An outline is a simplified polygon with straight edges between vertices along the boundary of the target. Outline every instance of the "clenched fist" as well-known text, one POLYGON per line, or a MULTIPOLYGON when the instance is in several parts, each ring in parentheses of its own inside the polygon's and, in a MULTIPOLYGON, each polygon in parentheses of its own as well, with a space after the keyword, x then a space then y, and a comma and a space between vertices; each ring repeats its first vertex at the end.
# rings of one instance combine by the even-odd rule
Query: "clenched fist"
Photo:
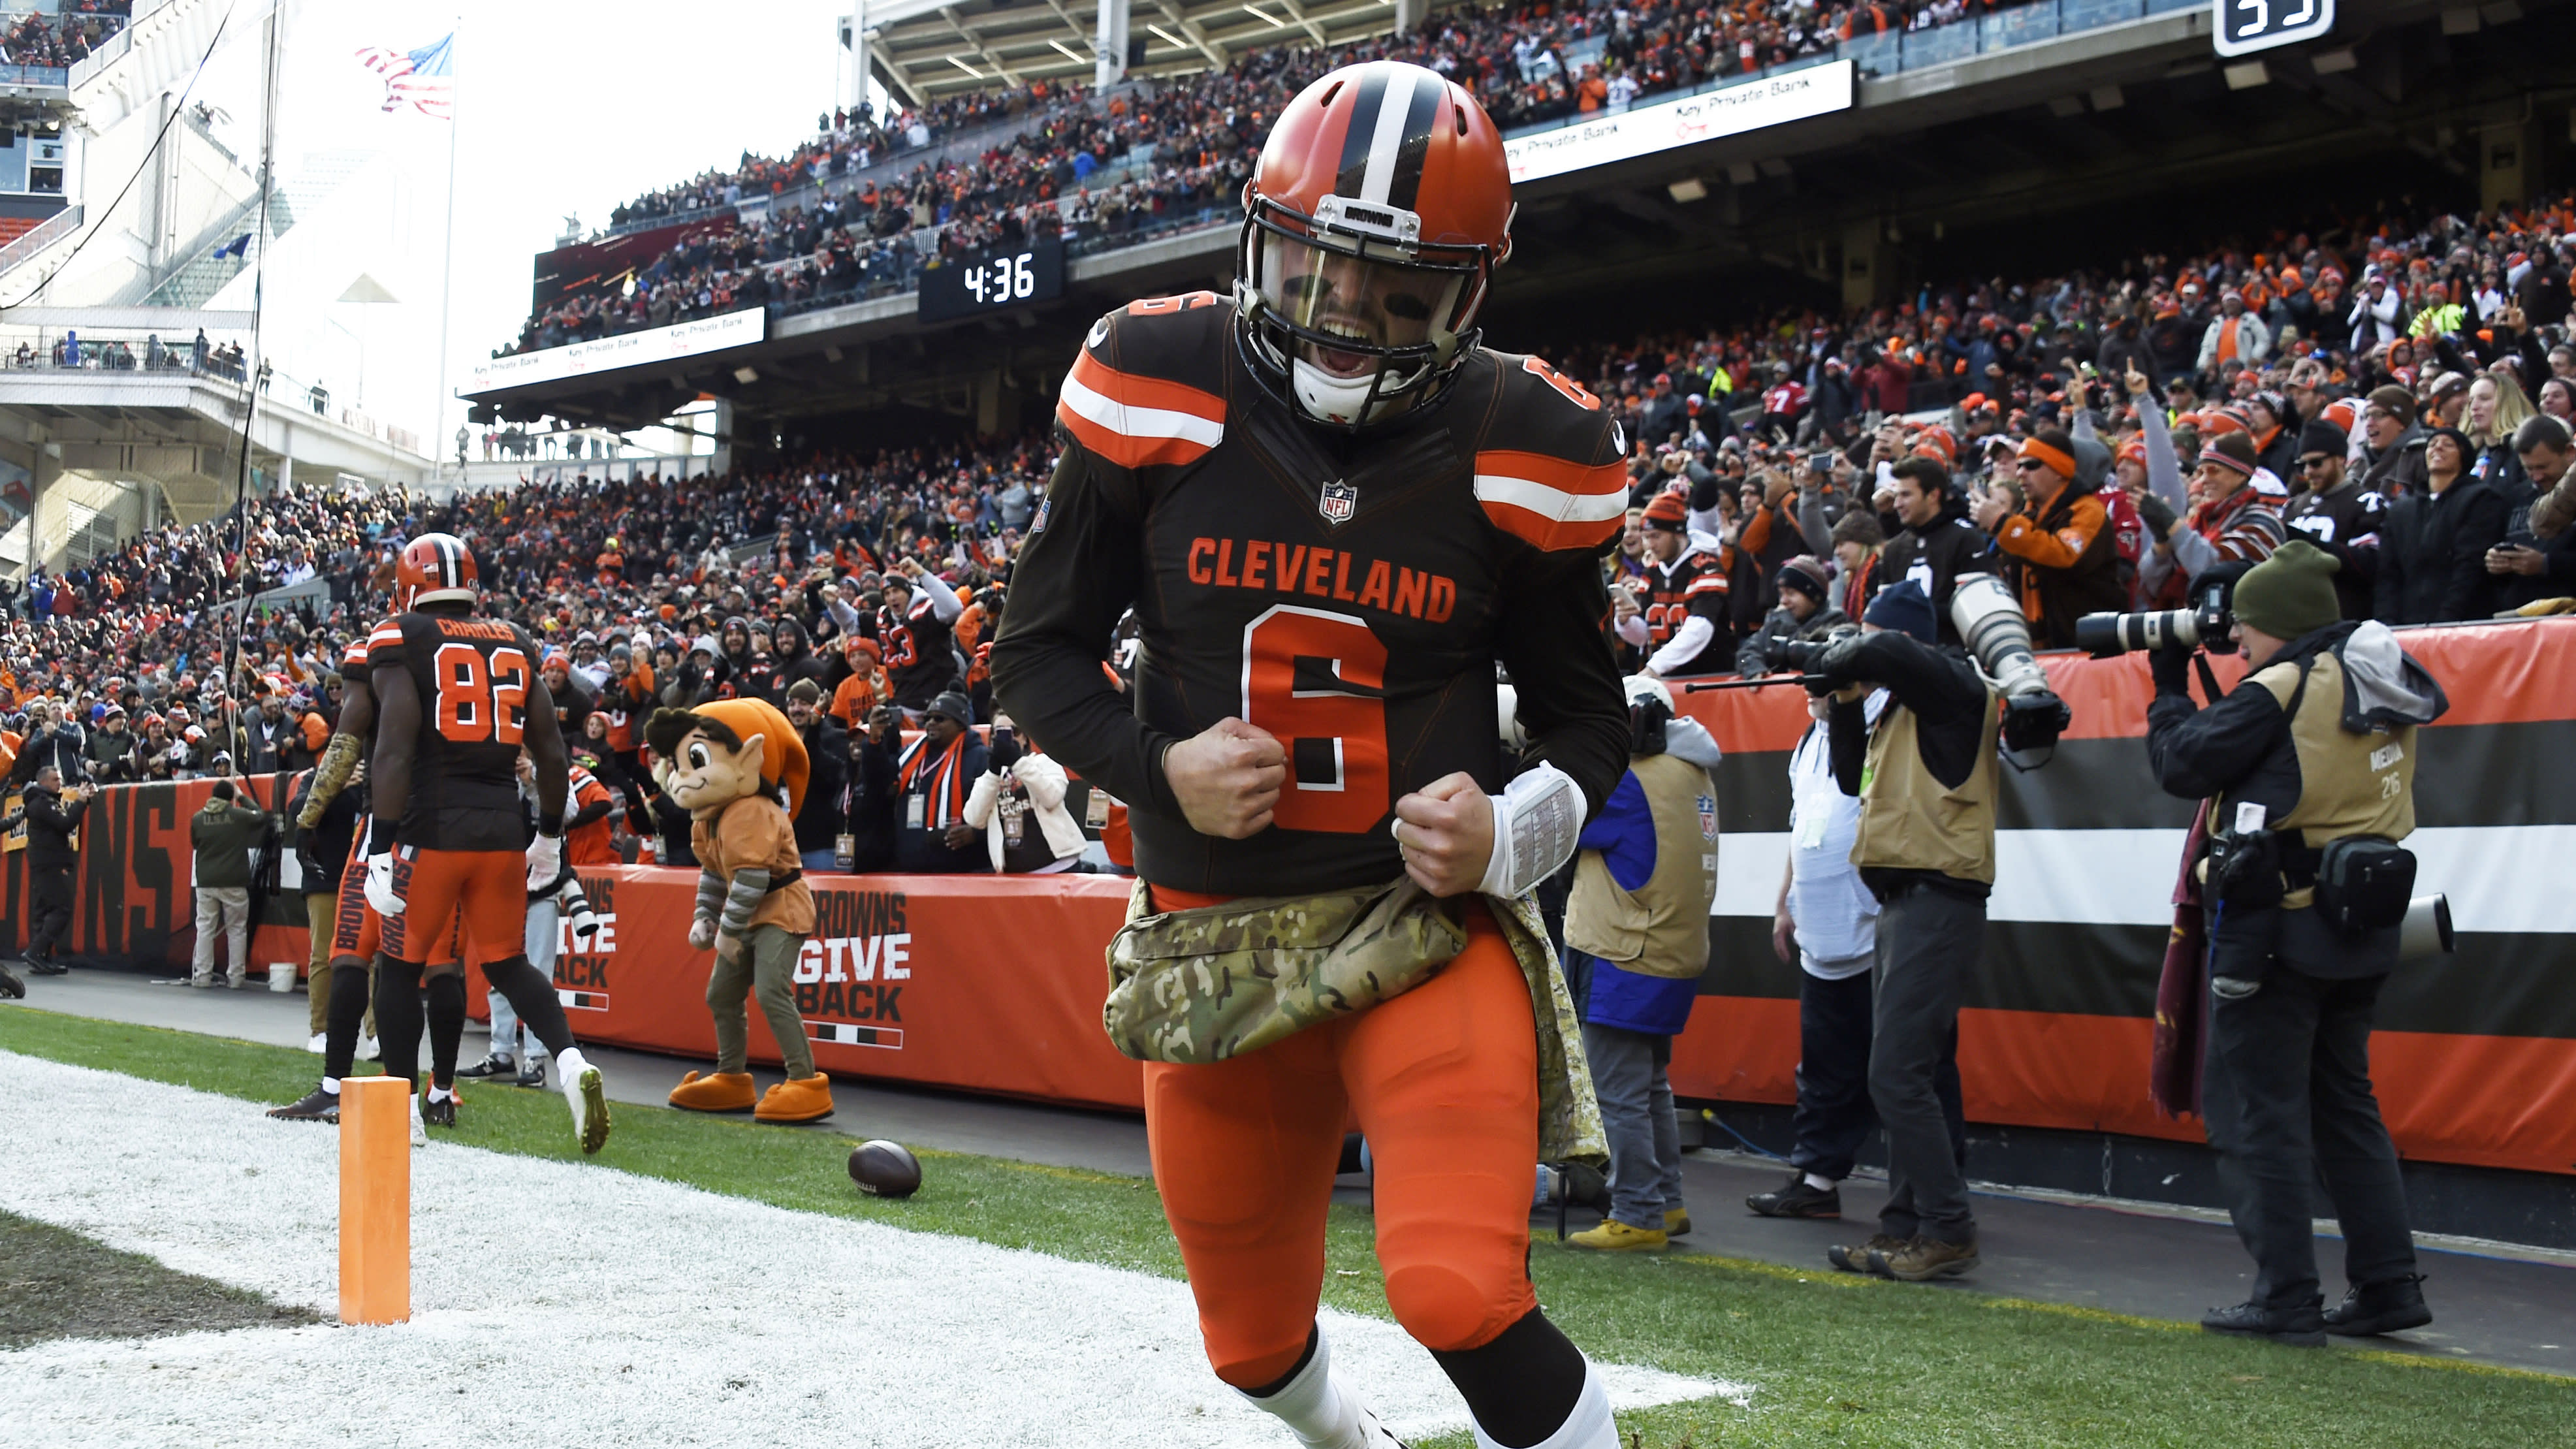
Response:
POLYGON ((1429 894, 1445 898, 1474 891, 1480 886, 1495 850, 1495 807, 1473 777, 1463 772, 1455 772, 1396 800, 1393 833, 1403 851, 1408 875, 1429 894))
POLYGON ((1287 776, 1284 746, 1274 736, 1238 718, 1227 717, 1196 736, 1171 746, 1163 755, 1162 767, 1189 824, 1202 834, 1230 839, 1244 839, 1267 827, 1287 776))

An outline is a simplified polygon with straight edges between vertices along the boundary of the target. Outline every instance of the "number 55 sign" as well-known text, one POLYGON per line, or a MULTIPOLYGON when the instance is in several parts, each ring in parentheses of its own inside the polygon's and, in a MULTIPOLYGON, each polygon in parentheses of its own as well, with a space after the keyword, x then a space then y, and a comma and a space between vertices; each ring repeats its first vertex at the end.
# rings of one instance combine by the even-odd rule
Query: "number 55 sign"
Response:
POLYGON ((2220 56, 2234 56, 2321 37, 2333 28, 2334 0, 2213 0, 2213 45, 2220 56))

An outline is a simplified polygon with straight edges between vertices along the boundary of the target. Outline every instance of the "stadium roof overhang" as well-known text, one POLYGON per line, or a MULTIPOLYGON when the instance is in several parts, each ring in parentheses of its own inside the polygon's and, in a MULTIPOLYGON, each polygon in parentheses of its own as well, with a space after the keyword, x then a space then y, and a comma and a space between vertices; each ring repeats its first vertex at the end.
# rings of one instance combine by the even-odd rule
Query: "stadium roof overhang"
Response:
MULTIPOLYGON (((896 95, 913 103, 999 86, 1015 87, 1038 81, 1093 82, 1097 0, 895 0, 863 7, 872 72, 896 95)), ((1398 12, 1392 0, 1132 0, 1129 43, 1144 45, 1143 63, 1130 68, 1129 74, 1162 78, 1221 68, 1243 53, 1284 46, 1337 45, 1393 30, 1398 12)))

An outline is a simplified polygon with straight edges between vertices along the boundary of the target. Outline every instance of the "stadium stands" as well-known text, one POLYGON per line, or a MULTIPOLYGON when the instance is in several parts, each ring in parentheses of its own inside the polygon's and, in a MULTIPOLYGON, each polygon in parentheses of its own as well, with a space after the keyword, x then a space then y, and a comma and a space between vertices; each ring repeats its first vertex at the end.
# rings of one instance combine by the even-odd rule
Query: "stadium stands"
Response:
MULTIPOLYGON (((2521 480, 2502 438, 2530 407, 2576 420, 2576 348, 2551 338, 2567 325, 2576 198, 2478 220, 2445 214, 2346 224, 2183 259, 2137 257, 2099 273, 1925 288, 1904 305, 1838 318, 1802 311, 1743 328, 1681 330, 1619 340, 1572 336, 1549 350, 1623 415, 1640 499, 1688 470, 1661 461, 1672 450, 1723 482, 1759 486, 1790 449, 1837 447, 1866 465, 1871 414, 1940 413, 1906 445, 1937 454, 1964 485, 1986 470, 1980 442, 2068 422, 2079 364, 2116 379, 2132 359, 2161 386, 2179 381, 2212 403, 2264 397, 2284 419, 2394 385, 2463 424, 2484 468, 2521 480), (2264 324, 2264 347, 2204 364, 2202 347, 2231 295, 2264 324), (2505 400, 2482 421, 2464 406, 2469 378, 2492 373, 2505 400), (2386 302, 2354 312, 2372 277, 2386 302)), ((1006 582, 1016 531, 1050 464, 1042 437, 854 454, 821 453, 691 481, 630 480, 622 464, 564 464, 578 482, 535 483, 438 507, 394 492, 253 500, 244 520, 162 531, 60 576, 39 575, 9 603, 0 712, 49 695, 87 711, 132 692, 131 709, 194 703, 220 678, 227 632, 214 601, 319 578, 329 599, 253 623, 235 697, 269 688, 272 673, 308 689, 380 601, 390 547, 419 529, 448 528, 474 540, 498 603, 549 636, 687 641, 738 614, 757 624, 791 616, 829 633, 817 588, 911 554, 967 583, 1006 582), (226 583, 236 556, 245 582, 226 583)), ((2089 396, 2106 447, 2125 444, 2140 424, 2107 388, 2089 396)), ((1760 549, 1743 549, 1736 565, 1750 625, 1766 593, 1760 549)), ((2177 438, 2244 425, 2185 413, 2177 438)), ((1730 492, 1722 506, 1739 534, 1762 509, 1740 506, 1730 492)), ((2392 448, 2420 448, 2421 427, 2392 448)))
POLYGON ((65 69, 88 57, 99 45, 125 28, 132 0, 68 0, 59 12, 31 11, 0 32, 0 60, 12 65, 65 69))
POLYGON ((1851 54, 1885 72, 2159 12, 2184 0, 2046 0, 2009 8, 1940 0, 1822 6, 1771 17, 1696 9, 1670 0, 1568 7, 1532 0, 1519 6, 1447 10, 1410 35, 1383 35, 1340 47, 1251 51, 1224 70, 1099 98, 1056 82, 952 96, 878 122, 870 114, 825 116, 816 140, 781 158, 747 156, 733 173, 708 175, 618 207, 606 236, 686 222, 697 227, 653 263, 603 277, 533 316, 508 351, 531 351, 767 302, 787 310, 905 291, 932 255, 958 255, 1032 235, 1064 234, 1077 255, 1225 219, 1273 112, 1310 78, 1336 66, 1379 56, 1411 60, 1450 75, 1477 93, 1506 134, 1526 134, 1646 100, 1851 54), (1905 50, 1907 34, 1958 26, 1958 44, 1905 50), (909 153, 980 128, 971 154, 954 145, 906 168, 909 153), (763 205, 737 224, 734 211, 746 199, 763 205))

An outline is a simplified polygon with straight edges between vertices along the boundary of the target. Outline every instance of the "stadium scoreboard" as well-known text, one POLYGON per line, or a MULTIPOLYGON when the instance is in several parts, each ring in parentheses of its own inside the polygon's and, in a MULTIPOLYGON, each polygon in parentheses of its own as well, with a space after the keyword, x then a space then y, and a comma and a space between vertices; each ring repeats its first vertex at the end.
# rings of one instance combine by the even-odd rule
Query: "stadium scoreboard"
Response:
POLYGON ((999 248, 920 271, 917 317, 922 321, 948 321, 1053 300, 1062 295, 1064 282, 1063 244, 1052 237, 1017 248, 999 248))
POLYGON ((2220 56, 2231 57, 2321 37, 2333 29, 2334 0, 2213 0, 2213 46, 2220 56))

